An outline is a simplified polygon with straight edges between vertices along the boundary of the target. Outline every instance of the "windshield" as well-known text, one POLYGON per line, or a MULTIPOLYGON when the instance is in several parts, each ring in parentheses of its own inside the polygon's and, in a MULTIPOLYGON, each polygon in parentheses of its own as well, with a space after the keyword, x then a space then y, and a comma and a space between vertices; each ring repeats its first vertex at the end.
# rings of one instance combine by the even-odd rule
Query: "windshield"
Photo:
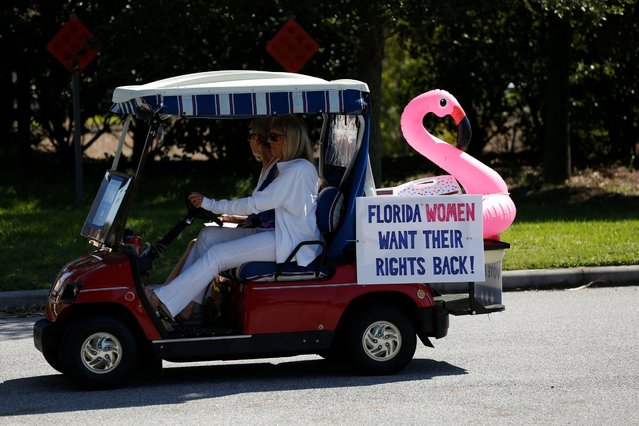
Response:
POLYGON ((131 181, 131 176, 111 170, 108 170, 105 175, 89 213, 82 228, 81 234, 91 240, 101 244, 105 243, 110 232, 127 190, 131 181))

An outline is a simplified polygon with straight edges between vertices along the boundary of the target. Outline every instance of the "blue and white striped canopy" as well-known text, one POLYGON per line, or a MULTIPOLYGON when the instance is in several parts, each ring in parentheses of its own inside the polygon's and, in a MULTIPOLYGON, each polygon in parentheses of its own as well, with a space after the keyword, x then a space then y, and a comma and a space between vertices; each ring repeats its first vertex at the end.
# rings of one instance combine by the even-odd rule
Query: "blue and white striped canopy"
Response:
POLYGON ((137 86, 123 86, 115 89, 111 111, 121 115, 136 114, 142 111, 153 111, 162 106, 161 114, 166 115, 190 117, 216 118, 265 116, 298 113, 333 113, 354 114, 361 113, 369 104, 369 90, 365 83, 354 80, 343 80, 329 81, 299 74, 258 71, 213 71, 175 77, 137 86))

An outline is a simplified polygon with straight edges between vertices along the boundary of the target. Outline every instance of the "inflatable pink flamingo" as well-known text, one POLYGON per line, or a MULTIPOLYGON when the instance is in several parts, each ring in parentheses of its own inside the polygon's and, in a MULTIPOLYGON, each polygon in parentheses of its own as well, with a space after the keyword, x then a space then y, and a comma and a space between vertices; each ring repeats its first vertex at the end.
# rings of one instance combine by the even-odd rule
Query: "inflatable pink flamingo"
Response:
POLYGON ((483 238, 493 237, 508 228, 514 220, 516 212, 515 206, 509 195, 506 183, 496 171, 463 151, 430 134, 423 126, 423 118, 428 113, 434 113, 440 118, 448 115, 452 116, 458 128, 457 146, 463 148, 470 140, 471 133, 470 124, 463 109, 455 98, 448 92, 441 90, 432 90, 411 100, 405 108, 401 118, 401 126, 404 137, 414 149, 457 179, 467 194, 483 194, 483 238))

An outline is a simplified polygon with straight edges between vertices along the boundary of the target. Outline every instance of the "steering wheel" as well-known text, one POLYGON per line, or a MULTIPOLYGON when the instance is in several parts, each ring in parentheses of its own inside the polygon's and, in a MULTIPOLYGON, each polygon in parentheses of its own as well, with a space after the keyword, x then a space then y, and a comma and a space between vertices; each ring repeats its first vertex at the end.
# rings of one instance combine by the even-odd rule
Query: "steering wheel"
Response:
POLYGON ((197 208, 189 201, 188 196, 194 191, 191 191, 184 189, 184 195, 185 201, 187 208, 187 213, 189 217, 194 218, 201 219, 206 222, 215 222, 219 227, 223 226, 223 222, 220 220, 219 215, 202 208, 202 207, 197 208))

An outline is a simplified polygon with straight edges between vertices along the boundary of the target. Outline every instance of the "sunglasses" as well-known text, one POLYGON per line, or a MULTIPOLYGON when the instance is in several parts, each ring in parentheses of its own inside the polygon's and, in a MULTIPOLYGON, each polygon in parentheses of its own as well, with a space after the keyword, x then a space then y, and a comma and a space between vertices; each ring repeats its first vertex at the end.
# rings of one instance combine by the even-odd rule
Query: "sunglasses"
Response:
POLYGON ((285 135, 281 134, 273 133, 269 133, 268 139, 269 139, 270 141, 277 142, 283 139, 285 135))

